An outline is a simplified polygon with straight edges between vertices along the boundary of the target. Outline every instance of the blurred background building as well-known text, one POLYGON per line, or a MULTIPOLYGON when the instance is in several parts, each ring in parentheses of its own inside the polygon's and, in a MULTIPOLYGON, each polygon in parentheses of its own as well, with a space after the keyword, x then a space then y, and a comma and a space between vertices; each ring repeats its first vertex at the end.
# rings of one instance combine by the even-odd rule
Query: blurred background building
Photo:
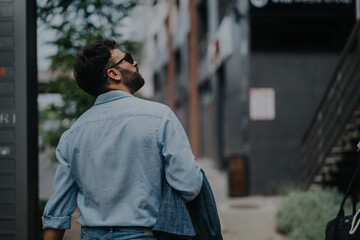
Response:
MULTIPOLYGON (((142 97, 167 104, 174 110, 188 134, 196 157, 212 159, 220 170, 229 170, 230 195, 276 194, 285 186, 306 182, 308 187, 311 183, 324 183, 324 176, 329 173, 328 161, 334 162, 332 148, 345 145, 341 136, 322 135, 321 141, 311 136, 313 146, 304 149, 304 135, 311 131, 323 132, 313 121, 323 99, 345 94, 331 88, 336 72, 344 58, 346 43, 350 41, 351 32, 355 30, 357 2, 353 0, 310 1, 306 0, 181 0, 153 0, 141 2, 121 24, 124 39, 141 42, 143 48, 133 56, 140 61, 140 69, 147 85, 139 92, 142 97), (306 152, 315 152, 310 160, 304 164, 306 152), (323 141, 329 145, 324 149, 323 141), (331 141, 323 140, 332 137, 331 141)), ((41 56, 45 53, 39 52, 39 90, 45 87, 49 79, 48 66, 41 56)), ((39 93, 40 110, 52 104, 62 104, 56 93, 39 93)), ((328 126, 328 130, 340 135, 345 128, 353 130, 353 126, 333 116, 327 116, 340 124, 334 131, 334 125, 328 126)), ((339 107, 327 111, 341 115, 341 108, 347 102, 339 99, 339 107)), ((41 125, 43 130, 56 128, 54 120, 41 125)), ((38 44, 51 39, 51 33, 39 38, 38 44)), ((52 49, 44 49, 50 54, 52 49)), ((40 133, 39 142, 43 142, 40 133)), ((351 143, 359 136, 355 135, 351 143)))
POLYGON ((206 157, 214 160, 220 169, 239 168, 242 173, 240 178, 245 182, 241 193, 248 194, 275 194, 283 185, 300 183, 302 174, 301 141, 334 72, 341 53, 356 21, 356 2, 351 0, 338 1, 274 0, 202 0, 196 1, 196 15, 191 15, 191 1, 152 0, 144 2, 142 6, 146 15, 144 25, 145 35, 140 67, 150 88, 148 98, 165 103, 172 107, 190 136, 191 143, 199 148, 194 150, 198 157, 206 157), (197 42, 196 54, 198 69, 196 73, 196 93, 194 93, 190 78, 195 74, 191 72, 190 55, 194 52, 190 43, 193 36, 197 42), (191 101, 194 97, 198 99, 198 116, 191 114, 191 101), (200 123, 190 130, 190 124, 194 119, 200 123), (196 29, 195 36, 191 32, 192 27, 196 29), (239 163, 232 163, 233 159, 238 159, 239 163))

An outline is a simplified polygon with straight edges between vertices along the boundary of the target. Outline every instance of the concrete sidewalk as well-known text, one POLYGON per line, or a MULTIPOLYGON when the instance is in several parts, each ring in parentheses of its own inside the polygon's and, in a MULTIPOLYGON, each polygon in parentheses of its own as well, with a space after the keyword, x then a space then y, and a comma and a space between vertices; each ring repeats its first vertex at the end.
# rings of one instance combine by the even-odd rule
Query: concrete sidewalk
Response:
MULTIPOLYGON (((223 236, 224 240, 286 240, 286 238, 276 233, 275 226, 275 216, 278 208, 282 201, 282 197, 265 197, 261 196, 243 197, 229 198, 228 193, 227 176, 226 172, 217 170, 211 160, 201 159, 197 162, 204 170, 212 188, 216 201, 222 227, 223 236)), ((80 226, 75 221, 79 213, 78 211, 75 211, 73 217, 71 230, 67 230, 64 237, 65 240, 72 240, 79 239, 80 233, 80 226)))
POLYGON ((227 173, 224 171, 220 171, 215 168, 212 160, 201 159, 197 162, 204 170, 211 186, 215 197, 222 227, 222 231, 224 240, 285 240, 287 238, 277 233, 275 229, 275 217, 277 210, 283 199, 282 197, 265 197, 261 196, 241 197, 228 197, 228 190, 227 173))

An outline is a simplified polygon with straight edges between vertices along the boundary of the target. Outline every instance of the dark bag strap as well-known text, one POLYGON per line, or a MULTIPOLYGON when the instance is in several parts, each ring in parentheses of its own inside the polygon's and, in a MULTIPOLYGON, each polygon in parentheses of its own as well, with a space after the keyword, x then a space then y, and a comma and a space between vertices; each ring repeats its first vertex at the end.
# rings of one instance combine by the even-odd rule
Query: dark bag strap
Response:
POLYGON ((344 205, 346 200, 351 193, 352 198, 352 206, 353 214, 357 213, 356 212, 357 194, 352 193, 352 187, 357 183, 360 181, 360 151, 357 152, 358 157, 357 166, 354 172, 351 180, 348 186, 344 197, 341 204, 338 214, 338 216, 344 216, 344 205))

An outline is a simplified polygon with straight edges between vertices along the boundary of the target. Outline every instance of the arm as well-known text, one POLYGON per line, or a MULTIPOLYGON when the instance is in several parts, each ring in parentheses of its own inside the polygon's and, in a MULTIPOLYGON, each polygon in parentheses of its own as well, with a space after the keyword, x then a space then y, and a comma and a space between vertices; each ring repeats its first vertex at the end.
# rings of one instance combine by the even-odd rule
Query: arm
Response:
MULTIPOLYGON (((72 175, 68 159, 66 153, 66 146, 62 137, 56 150, 56 155, 58 162, 51 196, 46 205, 44 211, 42 219, 44 229, 69 229, 71 226, 71 215, 74 211, 77 205, 77 199, 78 188, 72 175)), ((54 232, 54 231, 49 230, 47 234, 54 232)))
POLYGON ((49 228, 44 230, 44 240, 62 240, 65 230, 63 229, 53 229, 49 228))
POLYGON ((165 115, 164 113, 161 126, 162 138, 162 154, 164 158, 165 166, 165 176, 167 181, 172 188, 180 192, 182 198, 186 201, 191 201, 196 197, 201 189, 203 178, 200 167, 196 163, 195 158, 192 152, 190 144, 186 134, 181 124, 173 112, 168 107, 165 115))

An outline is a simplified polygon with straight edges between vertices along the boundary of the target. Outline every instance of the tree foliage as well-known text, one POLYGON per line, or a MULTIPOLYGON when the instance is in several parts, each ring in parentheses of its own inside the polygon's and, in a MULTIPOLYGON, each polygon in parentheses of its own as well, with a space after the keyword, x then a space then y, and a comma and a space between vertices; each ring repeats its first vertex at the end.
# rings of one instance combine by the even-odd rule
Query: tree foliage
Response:
MULTIPOLYGON (((135 48, 139 45, 134 42, 125 41, 121 41, 121 23, 124 18, 127 17, 130 11, 137 3, 137 1, 132 0, 38 0, 38 18, 39 26, 56 34, 55 40, 48 43, 54 45, 57 49, 55 54, 49 57, 51 61, 50 70, 52 78, 47 88, 46 92, 56 92, 62 95, 63 106, 51 106, 50 110, 56 113, 61 123, 67 123, 75 120, 86 110, 92 106, 95 99, 80 89, 78 87, 72 73, 72 69, 74 61, 74 55, 84 47, 89 44, 104 38, 113 38, 119 43, 120 47, 127 48, 135 48)), ((50 139, 47 143, 52 146, 56 143, 58 139, 50 139)), ((58 131, 62 132, 69 126, 61 126, 58 131)), ((59 138, 60 134, 52 134, 54 137, 59 138)))
POLYGON ((111 37, 118 40, 121 35, 120 28, 122 19, 126 17, 131 9, 136 5, 137 1, 123 0, 39 0, 38 5, 38 16, 41 23, 56 33, 56 40, 49 42, 57 47, 57 53, 50 58, 52 62, 51 67, 52 70, 67 70, 72 68, 73 55, 85 46, 97 40, 107 37, 111 37))

